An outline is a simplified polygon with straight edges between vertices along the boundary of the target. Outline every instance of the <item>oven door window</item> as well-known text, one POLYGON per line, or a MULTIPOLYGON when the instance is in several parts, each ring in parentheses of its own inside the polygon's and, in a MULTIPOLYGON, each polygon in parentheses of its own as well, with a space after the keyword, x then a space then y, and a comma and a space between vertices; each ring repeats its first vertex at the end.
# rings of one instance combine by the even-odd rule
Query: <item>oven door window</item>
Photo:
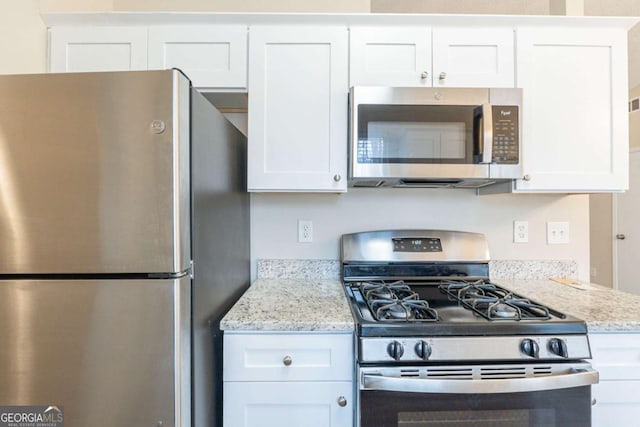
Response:
POLYGON ((431 394, 379 391, 361 391, 360 411, 361 427, 555 427, 580 427, 589 426, 591 422, 591 393, 590 386, 556 390, 498 394, 431 394))
POLYGON ((474 127, 474 113, 477 107, 469 106, 385 105, 358 105, 358 146, 357 155, 359 163, 448 163, 469 164, 474 163, 474 150, 477 151, 474 134, 478 132, 474 127))

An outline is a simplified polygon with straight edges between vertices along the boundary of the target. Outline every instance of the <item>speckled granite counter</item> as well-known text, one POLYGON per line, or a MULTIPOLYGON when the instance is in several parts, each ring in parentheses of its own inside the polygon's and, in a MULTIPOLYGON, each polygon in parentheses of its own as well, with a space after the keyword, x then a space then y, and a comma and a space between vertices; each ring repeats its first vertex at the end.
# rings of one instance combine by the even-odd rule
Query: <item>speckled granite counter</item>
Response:
POLYGON ((588 283, 586 290, 576 289, 571 286, 546 280, 497 279, 493 280, 498 284, 538 302, 548 305, 552 308, 572 315, 586 321, 590 332, 640 332, 640 296, 635 295, 588 283))
POLYGON ((222 320, 221 325, 222 330, 266 331, 319 332, 346 332, 354 330, 354 321, 341 283, 338 279, 324 280, 296 279, 258 279, 232 308, 222 320))
MULTIPOLYGON (((349 306, 339 278, 339 261, 331 260, 260 260, 258 266, 259 278, 221 321, 222 330, 275 331, 353 331, 354 325, 349 306)), ((640 296, 630 294, 591 284, 584 290, 548 280, 536 280, 535 277, 575 277, 578 268, 573 261, 492 261, 492 281, 507 288, 555 309, 585 320, 590 332, 640 332, 640 296)))

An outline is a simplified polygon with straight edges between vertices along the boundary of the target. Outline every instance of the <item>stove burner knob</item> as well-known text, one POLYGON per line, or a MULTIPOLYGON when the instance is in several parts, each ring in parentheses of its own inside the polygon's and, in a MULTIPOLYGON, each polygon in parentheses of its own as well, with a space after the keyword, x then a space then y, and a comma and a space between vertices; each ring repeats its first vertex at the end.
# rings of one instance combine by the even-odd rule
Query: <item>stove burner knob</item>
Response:
POLYGON ((565 341, 559 338, 553 338, 549 340, 548 347, 551 353, 560 356, 564 358, 568 358, 568 352, 567 345, 565 341))
POLYGON ((417 356, 422 359, 424 360, 428 360, 432 352, 432 348, 431 348, 430 344, 425 341, 421 340, 416 344, 414 349, 417 356))
POLYGON ((387 347, 387 352, 389 356, 396 360, 400 359, 404 353, 404 349, 401 343, 397 341, 392 341, 387 347))
POLYGON ((521 341, 520 350, 525 354, 535 359, 539 358, 539 348, 538 344, 535 340, 531 339, 525 339, 521 341))

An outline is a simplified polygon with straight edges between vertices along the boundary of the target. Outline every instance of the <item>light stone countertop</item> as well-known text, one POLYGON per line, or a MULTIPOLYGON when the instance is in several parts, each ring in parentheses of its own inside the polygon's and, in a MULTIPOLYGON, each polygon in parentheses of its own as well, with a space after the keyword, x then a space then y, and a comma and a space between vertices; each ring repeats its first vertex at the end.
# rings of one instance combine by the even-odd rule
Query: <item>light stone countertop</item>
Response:
MULTIPOLYGON (((339 261, 331 260, 259 260, 259 278, 221 321, 221 329, 241 331, 354 331, 354 321, 339 276, 339 261)), ((590 332, 640 332, 640 296, 619 291, 593 284, 584 284, 585 290, 575 288, 569 285, 534 277, 574 277, 578 270, 574 261, 492 261, 492 281, 526 297, 560 311, 586 321, 590 332)))
POLYGON ((341 281, 336 279, 324 280, 296 279, 257 279, 221 321, 221 330, 252 331, 307 332, 349 332, 354 330, 354 322, 341 281))
POLYGON ((546 280, 495 279, 495 283, 537 302, 547 305, 553 309, 572 315, 587 322, 589 332, 640 332, 640 296, 612 289, 594 284, 584 284, 585 289, 577 289, 569 285, 546 280))

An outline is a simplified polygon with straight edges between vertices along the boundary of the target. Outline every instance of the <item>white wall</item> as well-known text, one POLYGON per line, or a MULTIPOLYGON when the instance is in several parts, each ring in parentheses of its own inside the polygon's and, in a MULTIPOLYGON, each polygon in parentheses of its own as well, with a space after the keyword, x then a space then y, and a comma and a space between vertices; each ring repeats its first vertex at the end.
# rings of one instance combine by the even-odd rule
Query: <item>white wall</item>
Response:
POLYGON ((41 12, 70 12, 107 11, 112 10, 112 0, 1 0, 0 5, 0 58, 0 74, 39 73, 47 72, 47 30, 40 16, 41 12))
POLYGON ((113 0, 115 10, 130 11, 207 11, 230 12, 329 12, 336 13, 341 12, 350 13, 370 11, 370 0, 325 0, 321 1, 315 0, 236 0, 113 0))
POLYGON ((589 203, 591 223, 590 230, 590 281, 608 287, 612 287, 613 281, 613 275, 612 252, 613 248, 612 209, 612 194, 594 194, 590 196, 590 203, 589 203))
POLYGON ((367 230, 391 228, 423 228, 446 229, 480 232, 487 235, 492 259, 572 259, 578 262, 580 278, 589 280, 589 200, 587 195, 504 195, 476 196, 472 190, 445 189, 349 189, 347 194, 252 194, 251 231, 253 268, 257 259, 268 258, 295 259, 339 259, 339 239, 342 234, 367 230), (546 245, 546 221, 570 221, 570 245, 546 245), (297 243, 297 219, 309 219, 313 221, 314 243, 297 243), (513 244, 513 220, 529 220, 529 244, 513 244))
POLYGON ((371 12, 376 13, 428 13, 461 14, 511 14, 534 15, 548 15, 550 10, 550 3, 557 0, 454 0, 371 0, 371 12))

